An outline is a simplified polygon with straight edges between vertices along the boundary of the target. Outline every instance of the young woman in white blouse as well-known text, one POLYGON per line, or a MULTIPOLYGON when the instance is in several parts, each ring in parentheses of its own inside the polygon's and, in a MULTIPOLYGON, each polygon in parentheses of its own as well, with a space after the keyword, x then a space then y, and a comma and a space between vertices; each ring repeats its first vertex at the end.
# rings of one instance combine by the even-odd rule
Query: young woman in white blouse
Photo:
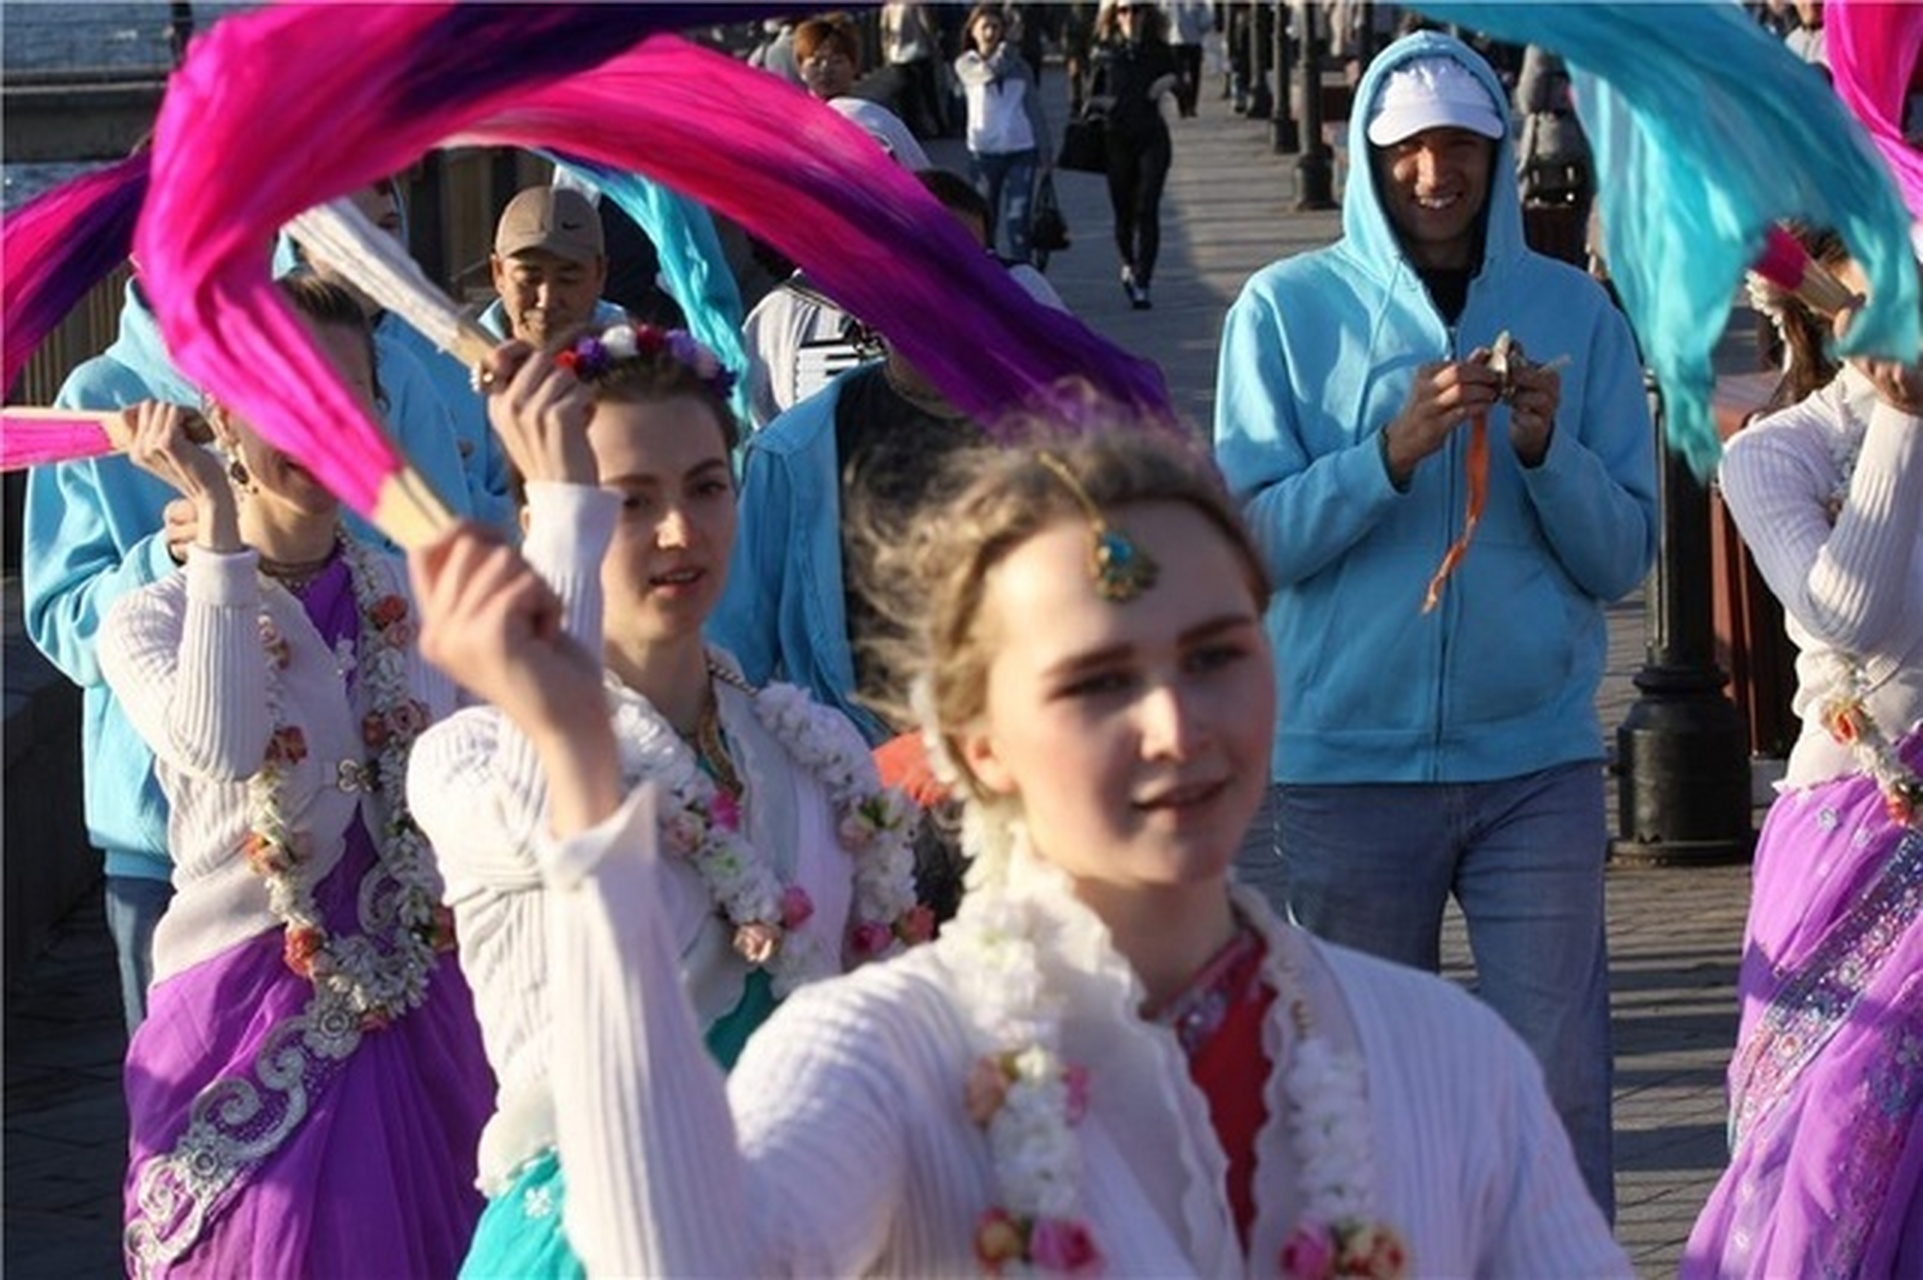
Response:
MULTIPOLYGON (((1732 1158, 1687 1244, 1684 1276, 1915 1275, 1923 1272, 1923 829, 1923 472, 1923 366, 1854 359, 1808 397, 1747 427, 1730 441, 1719 473, 1724 498, 1759 569, 1784 609, 1787 631, 1799 650, 1794 708, 1804 724, 1758 843, 1739 989, 1742 1021, 1730 1071, 1732 1158)), ((1811 319, 1788 301, 1790 333, 1811 319)), ((1837 274, 1860 290, 1862 277, 1845 261, 1837 274)))
MULTIPOLYGON (((723 588, 735 527, 735 491, 729 462, 737 428, 727 400, 731 376, 688 333, 622 324, 551 355, 530 353, 489 401, 490 417, 525 485, 525 556, 565 603, 565 631, 603 661, 601 718, 611 712, 624 786, 652 785, 660 796, 658 842, 677 855, 663 889, 664 944, 709 1053, 726 1069, 750 1034, 792 990, 928 935, 933 918, 915 904, 909 836, 914 809, 900 794, 881 788, 862 740, 848 720, 791 686, 750 687, 727 654, 704 645, 701 629, 723 588)), ((581 1273, 561 1226, 565 1173, 554 1152, 557 1118, 549 1077, 559 1067, 551 1018, 552 924, 532 846, 551 802, 529 740, 492 706, 461 711, 425 735, 415 754, 409 792, 439 856, 501 1095, 481 1146, 481 1183, 490 1198, 466 1266, 468 1275, 561 1276, 581 1273)))
MULTIPOLYGON (((196 536, 183 570, 117 602, 100 637, 103 673, 153 752, 167 800, 175 898, 157 930, 149 1015, 129 1046, 125 1071, 131 1135, 124 1239, 129 1275, 447 1275, 459 1264, 482 1204, 473 1187, 475 1145, 493 1092, 469 994, 456 966, 433 859, 405 804, 406 760, 418 733, 452 705, 453 687, 418 659, 413 612, 400 565, 344 532, 337 500, 305 469, 219 405, 208 410, 220 455, 189 441, 180 409, 150 404, 141 408, 131 460, 175 486, 194 506, 196 536)), ((356 300, 335 286, 302 276, 280 286, 343 377, 373 411, 378 401, 371 335, 356 300)))
POLYGON ((550 781, 550 829, 539 853, 558 943, 550 951, 559 1141, 571 1173, 567 1225, 593 1274, 711 1275, 959 1274, 979 1269, 1158 1275, 1331 1275, 1628 1275, 1628 1267, 1582 1184, 1532 1058, 1492 1014, 1440 980, 1314 942, 1227 881, 1233 854, 1264 786, 1275 686, 1260 620, 1264 572, 1205 457, 1169 437, 1127 432, 1078 442, 978 450, 960 468, 961 496, 894 542, 914 599, 915 706, 966 804, 966 834, 977 860, 962 911, 931 946, 799 992, 762 1028, 726 1082, 706 1057, 675 979, 669 855, 651 848, 657 793, 625 787, 592 671, 575 647, 551 640, 558 607, 507 551, 467 536, 417 559, 429 656, 525 726, 550 781))
POLYGON ((970 47, 955 60, 954 68, 966 101, 965 139, 969 155, 970 177, 989 206, 996 243, 989 245, 1011 263, 1029 263, 1031 211, 1038 181, 1052 169, 1051 144, 1036 76, 1017 48, 1006 40, 1007 17, 1000 3, 980 3, 969 12, 964 28, 970 47))

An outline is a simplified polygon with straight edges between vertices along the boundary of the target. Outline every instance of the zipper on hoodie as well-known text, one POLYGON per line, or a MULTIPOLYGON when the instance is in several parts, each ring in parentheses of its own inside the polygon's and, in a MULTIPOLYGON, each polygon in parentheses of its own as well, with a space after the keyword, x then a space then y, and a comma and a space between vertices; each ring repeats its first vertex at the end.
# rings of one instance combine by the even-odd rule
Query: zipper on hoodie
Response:
MULTIPOLYGON (((1441 629, 1438 667, 1435 677, 1435 695, 1431 739, 1431 782, 1439 780, 1450 650, 1450 618, 1454 608, 1450 593, 1445 593, 1441 603, 1441 614, 1437 621, 1441 629)), ((1457 490, 1461 469, 1459 462, 1461 428, 1451 434, 1448 447, 1444 450, 1447 477, 1445 489, 1443 547, 1450 545, 1453 527, 1448 523, 1459 504, 1457 490)), ((1458 321, 1446 323, 1447 359, 1451 362, 1458 360, 1458 321)))

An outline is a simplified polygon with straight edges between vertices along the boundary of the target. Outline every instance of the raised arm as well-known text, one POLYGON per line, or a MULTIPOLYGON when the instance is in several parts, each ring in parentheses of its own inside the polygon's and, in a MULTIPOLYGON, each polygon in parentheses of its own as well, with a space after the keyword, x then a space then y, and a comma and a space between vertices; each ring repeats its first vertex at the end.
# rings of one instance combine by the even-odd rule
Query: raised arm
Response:
POLYGON ((260 595, 255 554, 241 542, 235 496, 213 454, 188 440, 180 407, 149 402, 139 407, 131 456, 137 465, 167 480, 194 504, 199 535, 189 555, 183 584, 167 584, 122 597, 107 618, 99 656, 104 674, 134 725, 159 758, 185 773, 220 781, 239 781, 259 770, 271 728, 266 686, 266 658, 260 635, 260 595))
POLYGON ((1731 440, 1719 473, 1725 500, 1770 589, 1797 623, 1827 645, 1860 652, 1877 646, 1906 605, 1902 590, 1923 533, 1923 416, 1882 399, 1856 375, 1846 371, 1841 384, 1751 426, 1731 440), (1832 515, 1831 477, 1836 471, 1827 446, 1839 427, 1830 418, 1846 404, 1868 422, 1844 500, 1832 515))

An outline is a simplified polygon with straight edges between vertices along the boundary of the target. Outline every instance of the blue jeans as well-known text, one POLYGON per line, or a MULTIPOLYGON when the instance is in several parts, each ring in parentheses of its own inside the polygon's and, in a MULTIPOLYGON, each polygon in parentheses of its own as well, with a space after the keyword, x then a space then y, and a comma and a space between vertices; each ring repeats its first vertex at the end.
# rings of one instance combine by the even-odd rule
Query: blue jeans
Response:
POLYGON ((1475 961, 1478 994, 1523 1038, 1543 1066, 1549 1094, 1570 1136, 1585 1182, 1608 1218, 1614 1217, 1611 1102, 1612 1066, 1603 867, 1608 842, 1600 765, 1586 761, 1510 779, 1476 784, 1272 786, 1237 857, 1237 875, 1318 937, 1434 973, 1440 966, 1441 919, 1451 894, 1462 908, 1475 961))
POLYGON ((147 992, 153 976, 153 934, 174 893, 169 881, 132 876, 108 876, 105 881, 105 917, 117 954, 127 1032, 130 1038, 146 1016, 147 992))
POLYGON ((971 178, 976 188, 988 204, 994 224, 996 242, 989 246, 1011 263, 1030 262, 1030 222, 1039 158, 1038 150, 1032 149, 1011 153, 969 153, 971 178))

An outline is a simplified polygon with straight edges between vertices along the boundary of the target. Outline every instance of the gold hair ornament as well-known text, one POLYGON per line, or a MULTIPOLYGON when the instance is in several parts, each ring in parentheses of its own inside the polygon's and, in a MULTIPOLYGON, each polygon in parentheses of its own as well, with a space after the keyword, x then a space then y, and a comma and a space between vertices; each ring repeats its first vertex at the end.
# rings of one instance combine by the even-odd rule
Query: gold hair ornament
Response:
POLYGON ((1052 452, 1044 451, 1037 454, 1037 461, 1059 479, 1083 509, 1090 523, 1088 568, 1097 592, 1104 599, 1115 602, 1128 602, 1155 585, 1160 571, 1159 564, 1126 533, 1110 525, 1078 479, 1061 459, 1052 452))

